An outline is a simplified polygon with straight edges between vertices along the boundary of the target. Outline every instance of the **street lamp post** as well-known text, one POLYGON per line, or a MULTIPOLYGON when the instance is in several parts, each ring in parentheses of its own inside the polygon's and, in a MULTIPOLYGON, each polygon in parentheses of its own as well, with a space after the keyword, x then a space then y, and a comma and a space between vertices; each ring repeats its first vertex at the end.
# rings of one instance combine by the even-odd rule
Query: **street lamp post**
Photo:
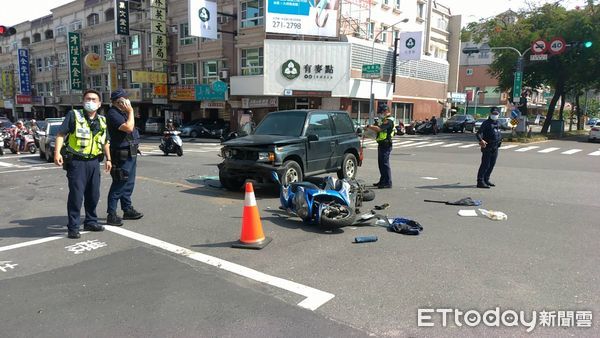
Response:
MULTIPOLYGON (((380 34, 401 23, 405 23, 409 21, 409 20, 410 19, 406 18, 400 21, 399 21, 388 27, 387 28, 380 31, 374 36, 372 44, 371 53, 371 64, 373 64, 374 60, 374 49, 375 43, 380 34)), ((369 124, 373 124, 374 114, 374 103, 373 82, 373 78, 371 78, 370 83, 370 90, 369 113, 369 124)), ((396 74, 392 74, 393 77, 396 74)))
POLYGON ((487 93, 487 91, 483 91, 477 90, 475 96, 476 94, 475 99, 474 114, 476 117, 477 113, 477 110, 479 95, 483 93, 483 94, 487 93))

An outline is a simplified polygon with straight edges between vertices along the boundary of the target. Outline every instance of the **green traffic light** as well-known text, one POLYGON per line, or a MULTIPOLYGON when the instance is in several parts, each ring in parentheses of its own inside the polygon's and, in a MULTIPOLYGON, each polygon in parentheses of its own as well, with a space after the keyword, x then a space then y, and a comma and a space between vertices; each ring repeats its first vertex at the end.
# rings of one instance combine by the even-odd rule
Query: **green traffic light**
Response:
POLYGON ((592 45, 592 41, 585 41, 584 43, 584 47, 586 48, 590 48, 592 45))

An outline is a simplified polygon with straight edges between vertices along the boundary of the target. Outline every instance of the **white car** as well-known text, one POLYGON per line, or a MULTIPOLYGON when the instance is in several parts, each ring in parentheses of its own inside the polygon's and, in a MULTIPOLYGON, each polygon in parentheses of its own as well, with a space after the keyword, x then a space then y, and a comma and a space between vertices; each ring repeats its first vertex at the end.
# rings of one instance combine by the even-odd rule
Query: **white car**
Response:
POLYGON ((592 127, 589 133, 588 140, 589 142, 593 142, 599 140, 600 138, 600 122, 595 122, 597 123, 593 126, 592 127))

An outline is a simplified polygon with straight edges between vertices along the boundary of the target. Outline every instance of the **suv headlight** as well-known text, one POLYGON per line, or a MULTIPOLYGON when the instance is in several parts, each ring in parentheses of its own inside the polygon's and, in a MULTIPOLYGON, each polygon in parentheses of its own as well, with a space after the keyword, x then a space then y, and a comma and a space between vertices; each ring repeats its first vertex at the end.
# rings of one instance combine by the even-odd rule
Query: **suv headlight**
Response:
POLYGON ((233 154, 231 150, 223 148, 221 151, 221 154, 223 158, 227 159, 231 158, 233 154))
POLYGON ((272 152, 259 152, 258 155, 258 161, 260 161, 273 162, 275 159, 275 154, 272 152))

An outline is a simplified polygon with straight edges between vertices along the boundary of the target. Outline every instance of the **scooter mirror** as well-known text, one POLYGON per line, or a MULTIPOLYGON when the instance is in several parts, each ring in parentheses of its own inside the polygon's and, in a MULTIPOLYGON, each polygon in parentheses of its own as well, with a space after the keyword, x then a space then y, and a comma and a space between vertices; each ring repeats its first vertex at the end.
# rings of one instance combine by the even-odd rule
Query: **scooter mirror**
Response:
POLYGON ((273 171, 271 174, 272 178, 273 179, 275 183, 281 184, 279 177, 277 173, 278 172, 273 171))

